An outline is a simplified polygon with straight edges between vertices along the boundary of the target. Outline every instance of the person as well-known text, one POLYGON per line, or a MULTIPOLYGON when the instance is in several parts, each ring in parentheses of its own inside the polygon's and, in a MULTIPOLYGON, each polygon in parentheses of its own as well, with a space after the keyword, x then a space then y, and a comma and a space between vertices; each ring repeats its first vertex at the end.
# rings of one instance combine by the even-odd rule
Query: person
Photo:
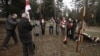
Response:
POLYGON ((49 21, 50 24, 49 29, 49 34, 52 35, 53 34, 54 26, 55 21, 54 20, 52 16, 51 19, 49 21))
POLYGON ((39 20, 35 20, 35 22, 34 33, 36 37, 39 36, 40 32, 40 21, 39 20))
POLYGON ((93 42, 95 44, 100 42, 100 37, 95 37, 90 35, 86 33, 81 33, 83 34, 79 34, 83 36, 83 40, 90 41, 88 42, 93 42))
POLYGON ((45 25, 46 23, 44 19, 42 18, 40 21, 40 22, 42 33, 43 36, 45 33, 45 25))
POLYGON ((67 22, 64 16, 62 20, 60 23, 62 35, 64 38, 63 43, 66 44, 67 44, 67 40, 66 33, 66 26, 67 22))
POLYGON ((32 33, 31 35, 32 27, 33 27, 30 23, 28 19, 28 15, 26 13, 22 13, 22 17, 20 21, 18 23, 18 28, 19 38, 22 44, 23 48, 23 56, 30 56, 28 55, 33 56, 34 52, 34 43, 32 41, 32 33))
POLYGON ((75 18, 73 21, 73 25, 71 29, 71 32, 72 36, 71 36, 73 39, 74 41, 76 39, 75 36, 77 24, 77 20, 75 18))
POLYGON ((17 21, 16 22, 17 18, 17 14, 16 13, 12 13, 14 14, 8 16, 8 18, 6 22, 6 28, 7 34, 2 46, 4 48, 2 49, 7 49, 8 48, 7 45, 11 37, 12 37, 15 43, 15 46, 18 42, 18 41, 15 30, 16 29, 17 21))
POLYGON ((94 44, 92 45, 97 45, 97 43, 100 43, 100 37, 93 37, 91 38, 94 44))
POLYGON ((100 38, 98 37, 90 36, 90 35, 86 33, 84 33, 80 34, 84 37, 84 40, 88 40, 88 41, 97 43, 100 42, 100 38))
POLYGON ((72 33, 73 35, 72 29, 73 25, 73 21, 70 17, 67 25, 67 37, 73 38, 72 37, 72 33))
POLYGON ((59 30, 60 26, 59 28, 60 22, 60 20, 58 16, 56 20, 55 19, 56 25, 56 35, 59 35, 59 30))
POLYGON ((61 27, 62 35, 65 35, 66 27, 67 22, 64 16, 63 18, 60 24, 61 24, 61 27))

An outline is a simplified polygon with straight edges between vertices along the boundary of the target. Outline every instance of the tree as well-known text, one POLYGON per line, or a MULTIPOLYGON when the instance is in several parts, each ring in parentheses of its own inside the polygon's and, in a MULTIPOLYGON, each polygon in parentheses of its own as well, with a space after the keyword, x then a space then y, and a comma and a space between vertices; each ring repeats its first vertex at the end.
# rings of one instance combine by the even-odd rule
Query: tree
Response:
POLYGON ((12 1, 11 5, 7 6, 10 8, 8 9, 10 13, 14 13, 21 14, 21 11, 22 13, 25 9, 25 0, 19 0, 21 1, 17 0, 12 0, 12 1))
POLYGON ((96 15, 96 20, 99 26, 100 24, 100 0, 98 0, 98 3, 96 15))
POLYGON ((62 16, 62 12, 61 9, 63 6, 63 0, 57 0, 56 3, 56 15, 57 17, 61 17, 62 16))
POLYGON ((68 17, 71 11, 69 10, 67 6, 66 6, 63 11, 63 15, 64 17, 68 17))
POLYGON ((38 5, 36 1, 38 0, 30 0, 31 9, 30 14, 31 18, 33 18, 34 20, 34 18, 38 19, 37 12, 38 5))
MULTIPOLYGON (((12 1, 9 0, 4 0, 5 4, 5 10, 8 17, 9 14, 16 13, 19 15, 21 15, 22 12, 25 12, 25 0, 10 0, 12 1), (10 1, 11 4, 8 4, 9 1, 10 1)), ((31 16, 35 15, 37 9, 37 5, 36 0, 30 0, 30 4, 32 9, 31 12, 31 16)))
MULTIPOLYGON (((75 0, 75 1, 73 1, 75 5, 75 8, 76 8, 76 15, 73 15, 76 16, 76 18, 82 18, 82 10, 79 9, 82 8, 84 6, 86 7, 86 15, 85 15, 85 20, 88 25, 95 25, 96 24, 96 19, 98 19, 96 18, 96 8, 97 8, 96 4, 97 0, 75 0), (80 10, 80 12, 78 12, 80 10)), ((98 7, 98 12, 99 12, 99 7, 98 7)), ((99 13, 97 15, 99 15, 99 13)), ((97 20, 97 21, 99 21, 97 20)), ((98 1, 99 1, 99 0, 98 1)), ((98 5, 99 6, 99 5, 98 5)))
POLYGON ((54 0, 43 0, 44 6, 44 12, 45 10, 44 14, 45 18, 55 17, 54 16, 54 0))
POLYGON ((24 9, 25 5, 25 1, 23 0, 2 0, 4 1, 4 5, 6 14, 7 17, 9 14, 15 13, 20 14, 23 9, 24 9))

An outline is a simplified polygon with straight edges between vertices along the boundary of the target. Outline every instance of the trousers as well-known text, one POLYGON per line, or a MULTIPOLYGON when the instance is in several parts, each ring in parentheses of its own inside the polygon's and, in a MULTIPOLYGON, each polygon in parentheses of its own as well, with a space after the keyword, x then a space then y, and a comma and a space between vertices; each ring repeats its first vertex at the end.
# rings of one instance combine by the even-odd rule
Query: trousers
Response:
POLYGON ((18 42, 18 41, 16 33, 14 30, 7 30, 7 34, 5 39, 3 43, 3 47, 7 47, 7 45, 9 42, 9 41, 11 38, 12 37, 16 45, 18 42))
POLYGON ((32 43, 23 43, 23 56, 33 56, 34 54, 35 45, 31 42, 32 43))

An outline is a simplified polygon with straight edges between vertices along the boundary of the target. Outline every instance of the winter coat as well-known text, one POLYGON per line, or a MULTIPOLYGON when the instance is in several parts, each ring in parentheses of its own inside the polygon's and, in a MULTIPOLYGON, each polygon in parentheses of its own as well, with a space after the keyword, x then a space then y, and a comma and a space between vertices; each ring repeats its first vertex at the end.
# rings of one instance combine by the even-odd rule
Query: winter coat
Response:
POLYGON ((6 29, 9 30, 15 30, 17 23, 17 21, 12 18, 10 14, 6 22, 6 29))
POLYGON ((28 43, 32 42, 32 37, 31 33, 32 29, 32 25, 30 23, 26 18, 22 18, 18 23, 18 27, 19 37, 22 43, 28 43))

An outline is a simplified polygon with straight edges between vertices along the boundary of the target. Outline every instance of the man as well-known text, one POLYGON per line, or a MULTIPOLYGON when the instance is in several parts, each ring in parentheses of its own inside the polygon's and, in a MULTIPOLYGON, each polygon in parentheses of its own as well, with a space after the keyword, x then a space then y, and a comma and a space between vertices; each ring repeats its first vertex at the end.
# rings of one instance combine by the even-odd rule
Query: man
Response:
POLYGON ((59 35, 59 32, 60 28, 59 30, 60 26, 59 28, 60 22, 60 20, 58 16, 56 20, 55 19, 56 23, 56 35, 59 35))
POLYGON ((30 56, 28 55, 33 56, 33 52, 34 54, 33 50, 34 50, 32 41, 32 37, 31 33, 32 29, 32 25, 30 23, 28 19, 28 15, 25 13, 22 14, 22 19, 19 21, 18 26, 19 38, 22 43, 23 47, 23 56, 30 56))
POLYGON ((54 20, 52 16, 51 19, 49 21, 50 24, 49 29, 49 34, 52 35, 53 33, 55 20, 54 20))
POLYGON ((18 42, 18 41, 15 30, 16 28, 17 23, 16 18, 17 18, 17 14, 14 13, 14 14, 8 16, 8 18, 6 22, 6 28, 7 34, 5 39, 3 43, 3 48, 6 49, 7 49, 7 45, 11 37, 12 37, 16 45, 18 42))
POLYGON ((42 18, 40 21, 41 27, 42 35, 46 34, 45 33, 45 27, 46 23, 44 19, 42 18))
POLYGON ((75 19, 74 18, 73 23, 71 30, 71 36, 74 41, 76 39, 75 36, 77 24, 77 20, 75 19))

